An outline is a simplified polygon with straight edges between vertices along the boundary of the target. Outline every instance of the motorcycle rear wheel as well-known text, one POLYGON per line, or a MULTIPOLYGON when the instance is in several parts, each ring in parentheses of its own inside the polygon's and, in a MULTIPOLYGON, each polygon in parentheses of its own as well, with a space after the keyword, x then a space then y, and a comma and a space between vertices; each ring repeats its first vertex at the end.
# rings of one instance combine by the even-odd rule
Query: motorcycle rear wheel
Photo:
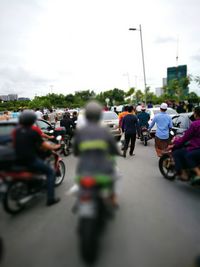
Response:
POLYGON ((166 154, 162 156, 159 161, 159 169, 161 173, 164 177, 165 178, 171 181, 175 180, 176 176, 175 166, 170 164, 170 160, 171 160, 169 155, 167 154, 166 154))
POLYGON ((69 144, 67 143, 65 143, 63 148, 63 152, 64 156, 68 156, 70 153, 69 148, 69 144))
POLYGON ((145 135, 144 140, 144 146, 147 146, 147 137, 145 135))
POLYGON ((7 191, 4 195, 3 200, 3 206, 5 211, 10 214, 17 214, 23 210, 25 206, 26 205, 21 204, 20 201, 21 200, 25 197, 28 196, 28 192, 29 192, 28 186, 25 182, 19 181, 13 181, 9 186, 7 191))
POLYGON ((81 218, 79 222, 79 228, 80 242, 79 247, 80 245, 80 252, 81 256, 85 263, 90 264, 94 263, 95 262, 97 258, 98 246, 98 229, 96 219, 90 218, 81 218))

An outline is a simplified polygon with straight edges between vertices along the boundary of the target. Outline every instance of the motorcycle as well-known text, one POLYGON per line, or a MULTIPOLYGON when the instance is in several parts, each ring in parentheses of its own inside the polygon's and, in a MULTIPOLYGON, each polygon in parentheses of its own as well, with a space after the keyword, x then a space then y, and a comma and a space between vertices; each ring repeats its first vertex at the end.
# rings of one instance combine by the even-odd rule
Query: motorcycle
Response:
POLYGON ((60 145, 61 143, 61 150, 64 155, 64 156, 68 156, 70 153, 71 141, 70 143, 71 139, 70 136, 66 134, 62 136, 62 139, 60 145))
POLYGON ((80 178, 78 187, 77 185, 75 191, 77 194, 77 200, 75 205, 73 209, 78 215, 78 226, 79 244, 79 248, 82 259, 88 264, 94 263, 98 256, 99 240, 100 235, 104 229, 108 219, 113 217, 114 213, 114 209, 113 205, 111 201, 112 191, 112 183, 110 179, 106 179, 106 184, 97 183, 98 177, 86 176, 80 178))
MULTIPOLYGON (((167 150, 163 154, 160 158, 159 161, 159 169, 164 178, 168 180, 173 181, 177 179, 177 174, 175 168, 175 163, 172 152, 174 148, 173 145, 169 145, 167 150)), ((193 185, 193 179, 195 176, 195 174, 193 170, 188 168, 189 169, 186 169, 188 177, 189 177, 188 181, 183 181, 186 182, 187 182, 193 185)), ((171 138, 174 137, 175 133, 174 131, 170 131, 170 136, 171 138)), ((197 185, 199 185, 199 183, 194 184, 197 185)), ((199 163, 200 165, 200 162, 199 163)))
POLYGON ((140 140, 143 142, 144 146, 147 146, 147 143, 150 138, 149 133, 147 127, 144 126, 140 128, 140 140))
MULTIPOLYGON (((23 210, 29 203, 43 193, 46 189, 46 177, 41 173, 35 173, 29 170, 25 166, 21 166, 13 164, 7 168, 1 168, 0 173, 0 193, 4 210, 8 213, 12 214, 16 214, 23 210)), ((59 186, 63 182, 65 175, 65 165, 63 161, 60 157, 56 151, 52 151, 50 155, 46 158, 46 162, 54 169, 56 173, 55 186, 59 186)))

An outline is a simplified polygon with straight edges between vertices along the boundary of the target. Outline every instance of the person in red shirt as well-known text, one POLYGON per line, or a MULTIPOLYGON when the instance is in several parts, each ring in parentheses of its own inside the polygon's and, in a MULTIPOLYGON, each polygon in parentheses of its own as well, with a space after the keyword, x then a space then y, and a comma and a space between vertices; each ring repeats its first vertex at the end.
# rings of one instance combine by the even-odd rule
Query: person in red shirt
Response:
POLYGON ((40 149, 47 150, 51 150, 58 149, 61 145, 53 145, 45 141, 41 138, 43 134, 39 127, 33 125, 37 118, 34 112, 28 110, 22 112, 19 118, 19 125, 13 132, 13 142, 17 160, 17 163, 24 166, 24 165, 29 169, 35 171, 39 171, 47 175, 47 205, 49 206, 57 203, 60 199, 55 197, 54 189, 55 177, 55 173, 53 169, 39 157, 39 153, 40 149))

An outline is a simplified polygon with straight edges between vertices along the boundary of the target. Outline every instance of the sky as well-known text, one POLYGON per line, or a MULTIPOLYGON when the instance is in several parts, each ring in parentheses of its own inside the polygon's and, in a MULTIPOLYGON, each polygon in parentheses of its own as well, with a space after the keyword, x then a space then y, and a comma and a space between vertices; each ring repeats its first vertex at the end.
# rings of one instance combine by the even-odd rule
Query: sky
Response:
MULTIPOLYGON (((199 31, 200 19, 199 15, 200 5, 200 0, 156 0, 152 1, 146 0, 35 0, 0 0, 0 95, 14 93, 20 96, 32 98, 36 95, 44 95, 52 92, 56 93, 69 94, 76 91, 89 89, 98 92, 115 88, 126 90, 131 87, 144 90, 144 86, 140 36, 140 31, 128 31, 130 27, 139 29, 140 23, 142 28, 144 55, 147 85, 153 90, 157 87, 162 86, 162 80, 167 74, 167 67, 176 66, 177 50, 179 58, 178 65, 188 64, 188 74, 195 76, 200 74, 200 36, 199 31)), ((200 89, 193 82, 190 86, 190 91, 194 91, 200 94, 200 89)))

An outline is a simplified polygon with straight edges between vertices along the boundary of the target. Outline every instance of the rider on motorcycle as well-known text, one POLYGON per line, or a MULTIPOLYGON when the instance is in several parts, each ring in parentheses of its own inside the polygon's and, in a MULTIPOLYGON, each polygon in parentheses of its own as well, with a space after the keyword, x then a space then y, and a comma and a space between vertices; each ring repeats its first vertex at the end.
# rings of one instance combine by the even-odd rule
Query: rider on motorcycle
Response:
POLYGON ((33 125, 37 118, 34 112, 30 111, 31 110, 27 110, 22 112, 19 118, 19 125, 13 132, 13 142, 17 160, 18 164, 26 167, 29 169, 37 172, 38 171, 46 174, 47 178, 47 206, 49 206, 59 202, 60 199, 55 197, 54 191, 55 175, 54 170, 42 160, 39 156, 39 149, 46 150, 54 150, 58 149, 61 145, 53 145, 47 142, 43 141, 42 136, 42 131, 38 127, 33 125))
MULTIPOLYGON (((92 101, 86 105, 85 113, 86 121, 86 125, 76 131, 74 142, 74 152, 75 156, 79 156, 79 160, 77 168, 77 173, 79 177, 86 175, 105 175, 109 177, 114 179, 115 171, 115 164, 112 156, 119 155, 119 153, 116 142, 113 137, 106 128, 100 125, 100 120, 102 116, 102 107, 98 102, 92 101)), ((113 204, 117 205, 116 201, 116 197, 113 192, 113 204)))
POLYGON ((141 129, 142 127, 146 127, 148 130, 149 125, 148 121, 150 120, 150 116, 149 113, 146 112, 146 107, 143 105, 141 108, 141 112, 137 114, 137 117, 139 121, 139 138, 141 135, 141 129))
POLYGON ((191 123, 189 129, 185 132, 183 136, 178 138, 176 136, 173 141, 173 142, 175 150, 173 151, 173 155, 175 162, 175 167, 177 172, 182 180, 188 180, 186 169, 190 168, 194 170, 196 174, 194 181, 200 180, 200 167, 199 169, 200 163, 200 108, 199 106, 194 108, 194 115, 195 121, 191 123), (185 146, 187 147, 182 147, 185 146))

